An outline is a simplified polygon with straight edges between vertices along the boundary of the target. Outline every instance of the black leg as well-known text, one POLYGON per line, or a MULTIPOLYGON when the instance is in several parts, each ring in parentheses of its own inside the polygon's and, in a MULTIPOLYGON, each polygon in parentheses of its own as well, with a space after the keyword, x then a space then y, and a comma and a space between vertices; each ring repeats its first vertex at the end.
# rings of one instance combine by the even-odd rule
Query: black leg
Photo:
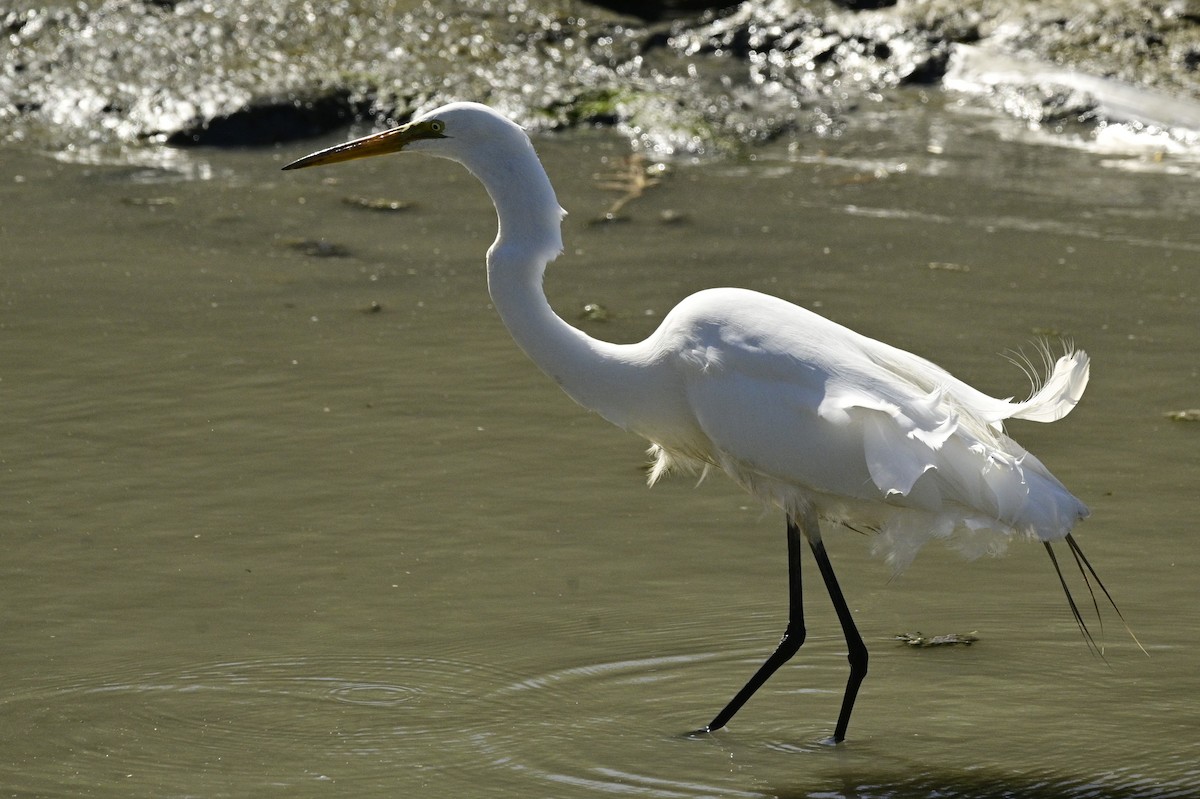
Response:
POLYGON ((849 720, 859 688, 867 673, 868 659, 868 652, 860 634, 853 620, 825 550, 818 529, 811 532, 806 530, 806 535, 843 630, 848 650, 848 659, 850 666, 850 673, 833 738, 834 743, 844 741, 849 720))
POLYGON ((745 685, 706 727, 699 729, 696 733, 706 733, 722 728, 758 689, 786 662, 798 651, 805 639, 800 563, 801 553, 801 530, 789 514, 787 522, 789 592, 789 617, 787 627, 777 648, 745 685))

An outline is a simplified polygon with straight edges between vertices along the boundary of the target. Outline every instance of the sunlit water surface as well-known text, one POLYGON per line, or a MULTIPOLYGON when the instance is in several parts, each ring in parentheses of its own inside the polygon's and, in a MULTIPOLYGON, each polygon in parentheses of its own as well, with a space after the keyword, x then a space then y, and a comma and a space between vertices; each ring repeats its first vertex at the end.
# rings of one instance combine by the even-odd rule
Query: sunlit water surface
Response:
POLYGON ((285 175, 277 167, 308 150, 176 153, 167 169, 78 165, 10 149, 0 161, 0 380, 4 558, 0 566, 0 793, 6 796, 205 797, 283 796, 1186 797, 1200 792, 1200 724, 1195 523, 1200 427, 1163 414, 1200 405, 1200 191, 1194 163, 1050 146, 990 119, 938 108, 878 119, 841 139, 778 144, 750 160, 675 166, 614 224, 593 224, 618 194, 601 186, 626 149, 603 132, 538 140, 565 208, 567 251, 547 277, 550 299, 571 320, 587 302, 604 304, 609 319, 576 321, 593 335, 626 342, 644 336, 683 295, 711 285, 767 290, 935 360, 1000 397, 1027 392, 1024 376, 1002 356, 1042 336, 1071 339, 1095 359, 1086 400, 1062 423, 1012 427, 1094 511, 1077 535, 1151 656, 1142 654, 1110 613, 1103 629, 1106 663, 1086 650, 1041 547, 1016 546, 1006 558, 968 562, 934 547, 895 580, 858 534, 832 529, 827 544, 873 658, 846 743, 827 747, 846 674, 843 642, 819 581, 809 581, 809 642, 723 732, 697 739, 685 734, 708 721, 778 640, 786 613, 783 523, 718 478, 644 488, 643 443, 575 407, 513 346, 488 301, 481 261, 495 225, 484 191, 457 166, 410 156, 285 175), (977 634, 972 647, 912 649, 890 639, 911 632, 977 634), (367 211, 345 198, 412 202, 403 212, 367 211))

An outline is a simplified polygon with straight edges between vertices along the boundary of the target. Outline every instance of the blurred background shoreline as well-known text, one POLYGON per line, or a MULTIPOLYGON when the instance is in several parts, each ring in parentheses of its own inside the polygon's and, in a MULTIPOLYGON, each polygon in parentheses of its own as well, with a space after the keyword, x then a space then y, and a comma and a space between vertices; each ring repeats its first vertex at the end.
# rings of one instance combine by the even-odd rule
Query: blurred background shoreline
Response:
POLYGON ((4 39, 0 75, 0 139, 81 160, 137 160, 157 145, 256 146, 318 136, 357 122, 373 126, 400 121, 451 98, 494 104, 533 130, 610 125, 650 157, 735 155, 786 136, 835 137, 872 114, 901 113, 913 102, 911 89, 954 92, 956 99, 1077 141, 1194 155, 1200 138, 1200 6, 1193 0, 1114 0, 1110 2, 988 0, 982 3, 776 0, 740 3, 599 3, 559 0, 456 0, 449 2, 268 0, 253 6, 166 0, 155 2, 38 3, 21 0, 0 15, 4 39))

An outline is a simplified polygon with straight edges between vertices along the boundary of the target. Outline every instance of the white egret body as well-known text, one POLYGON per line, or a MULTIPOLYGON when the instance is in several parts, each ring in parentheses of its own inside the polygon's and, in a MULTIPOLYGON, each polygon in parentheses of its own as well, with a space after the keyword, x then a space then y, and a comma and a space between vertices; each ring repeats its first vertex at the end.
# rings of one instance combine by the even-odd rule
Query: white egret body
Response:
POLYGON ((675 467, 722 470, 750 493, 784 510, 788 518, 790 612, 788 628, 778 650, 704 731, 720 728, 764 681, 799 648, 804 636, 799 563, 801 534, 809 542, 846 634, 852 671, 833 740, 843 740, 858 686, 866 672, 867 653, 843 599, 821 541, 818 518, 874 532, 878 546, 896 569, 905 566, 924 542, 940 537, 956 542, 970 554, 999 550, 1012 537, 1047 543, 1066 538, 1077 560, 1083 557, 1069 532, 1089 511, 1038 460, 1003 433, 1003 420, 1014 418, 1050 423, 1071 412, 1087 385, 1089 362, 1082 350, 1063 354, 1029 398, 1019 402, 988 397, 927 360, 867 337, 775 297, 737 288, 706 289, 681 301, 644 342, 615 344, 594 339, 561 319, 550 306, 541 287, 545 266, 560 254, 562 208, 526 133, 514 123, 481 104, 454 103, 423 114, 407 125, 323 150, 286 166, 292 169, 405 150, 443 157, 461 163, 483 183, 495 205, 500 229, 487 255, 488 287, 496 308, 520 348, 575 401, 652 443, 652 482, 675 467))

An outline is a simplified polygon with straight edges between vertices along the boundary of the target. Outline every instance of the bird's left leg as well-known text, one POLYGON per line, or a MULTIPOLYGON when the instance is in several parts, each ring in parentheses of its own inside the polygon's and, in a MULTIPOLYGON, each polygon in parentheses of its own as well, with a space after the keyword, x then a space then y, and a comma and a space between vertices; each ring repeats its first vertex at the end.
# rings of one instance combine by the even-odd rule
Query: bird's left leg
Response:
POLYGON ((809 511, 803 517, 803 531, 809 543, 842 627, 848 649, 850 672, 833 738, 835 744, 844 740, 849 720, 859 688, 867 672, 868 652, 849 610, 823 545, 815 512, 809 511))
POLYGON ((797 652, 804 641, 806 633, 804 623, 800 564, 801 552, 801 529, 789 513, 787 520, 789 593, 789 614, 788 623, 782 638, 775 651, 763 664, 744 686, 707 726, 697 730, 694 734, 711 732, 724 726, 755 692, 786 662, 797 652))

